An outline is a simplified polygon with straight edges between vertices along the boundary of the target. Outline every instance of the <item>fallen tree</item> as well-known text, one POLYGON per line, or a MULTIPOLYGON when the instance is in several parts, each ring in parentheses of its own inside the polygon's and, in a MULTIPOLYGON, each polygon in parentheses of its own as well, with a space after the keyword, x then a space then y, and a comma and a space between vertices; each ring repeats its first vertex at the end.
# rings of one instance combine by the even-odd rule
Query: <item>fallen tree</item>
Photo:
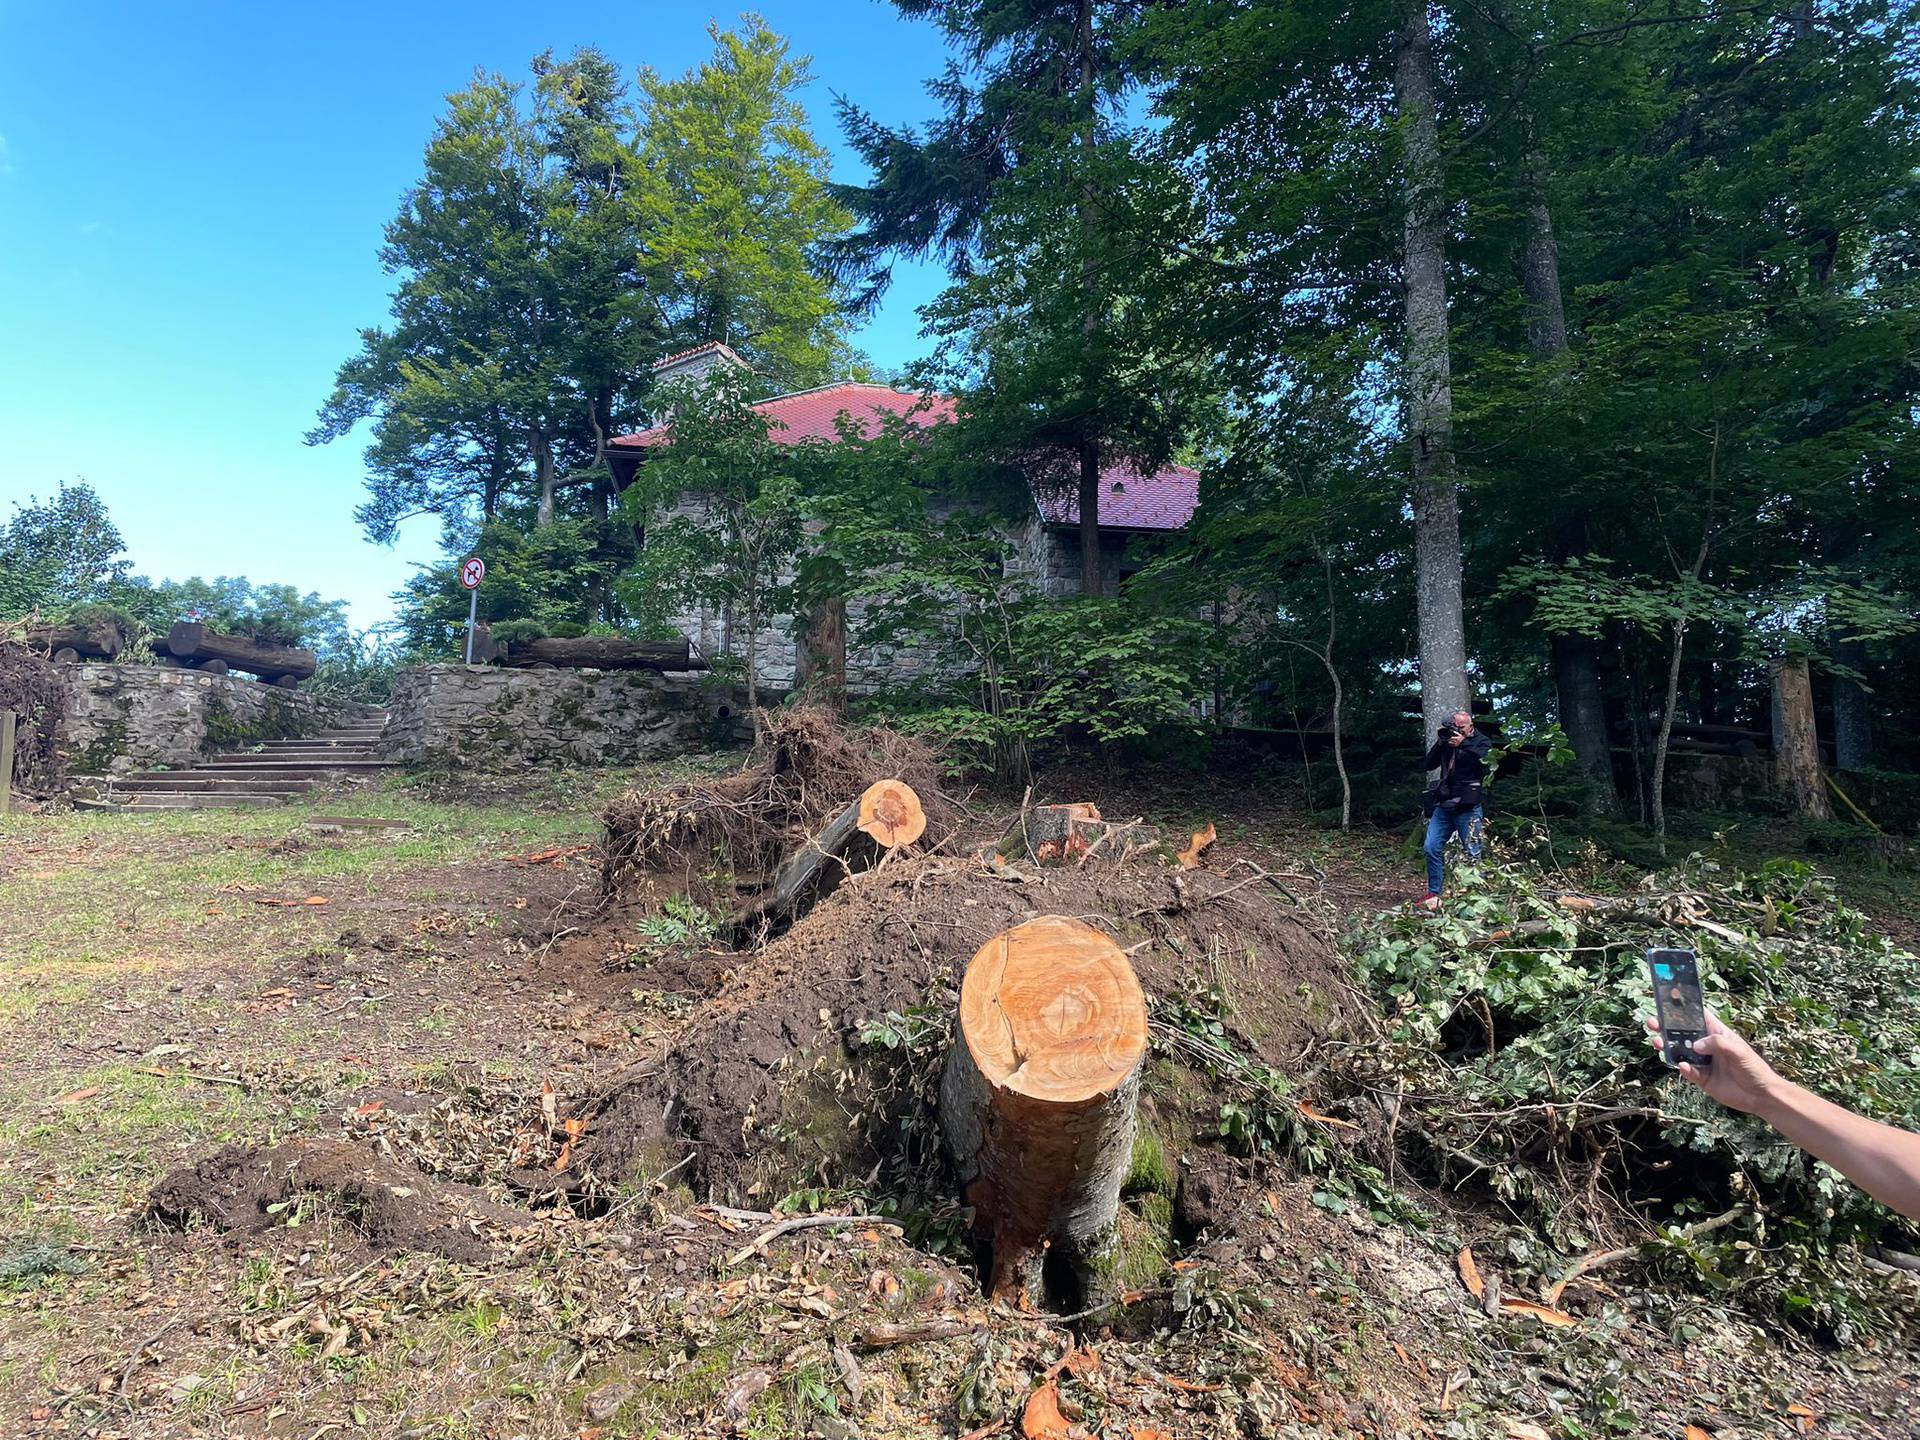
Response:
POLYGON ((317 669, 317 655, 309 650, 265 644, 242 636, 224 635, 210 630, 203 622, 181 621, 171 626, 165 646, 169 654, 194 668, 223 674, 228 667, 246 671, 265 681, 290 688, 300 680, 311 678, 317 669))
POLYGON ((883 779, 870 784, 857 801, 847 804, 823 829, 800 846, 780 868, 763 895, 740 909, 727 931, 737 941, 749 939, 787 921, 831 885, 834 869, 848 875, 867 868, 890 852, 919 840, 926 829, 925 811, 913 789, 899 780, 883 779), (847 853, 856 836, 864 836, 871 844, 866 855, 850 858, 847 853))
POLYGON ((1127 958, 1110 936, 1081 920, 1047 914, 993 936, 975 954, 962 981, 957 1037, 943 1075, 940 1096, 942 1127, 968 1204, 990 1251, 991 1290, 996 1296, 1040 1298, 1043 1258, 1050 1247, 1070 1267, 1080 1286, 1072 1301, 1105 1300, 1122 1186, 1127 1175, 1135 1136, 1140 1064, 1148 1044, 1145 996, 1127 958))

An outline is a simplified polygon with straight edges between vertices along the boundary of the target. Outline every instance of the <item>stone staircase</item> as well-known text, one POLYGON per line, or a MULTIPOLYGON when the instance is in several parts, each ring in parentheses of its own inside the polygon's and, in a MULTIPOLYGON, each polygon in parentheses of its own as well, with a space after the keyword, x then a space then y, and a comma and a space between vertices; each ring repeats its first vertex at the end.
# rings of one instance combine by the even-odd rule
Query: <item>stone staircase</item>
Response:
POLYGON ((127 811, 224 808, 280 804, 333 778, 372 777, 399 767, 397 762, 379 759, 378 744, 386 723, 386 712, 376 712, 341 727, 305 737, 267 742, 257 748, 208 756, 189 769, 145 771, 104 780, 99 794, 74 800, 78 807, 127 811))

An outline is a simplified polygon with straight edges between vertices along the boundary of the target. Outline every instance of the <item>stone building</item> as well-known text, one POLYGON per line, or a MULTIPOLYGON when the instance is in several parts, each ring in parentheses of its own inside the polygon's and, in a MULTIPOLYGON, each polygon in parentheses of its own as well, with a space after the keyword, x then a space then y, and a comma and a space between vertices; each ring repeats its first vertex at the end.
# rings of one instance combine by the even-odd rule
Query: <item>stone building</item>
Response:
MULTIPOLYGON (((1198 472, 1171 464, 1150 474, 1118 461, 1103 471, 1100 511, 1104 592, 1111 594, 1141 563, 1153 540, 1185 529, 1198 503, 1198 472)), ((752 407, 770 421, 772 439, 790 445, 839 443, 843 418, 872 434, 884 416, 901 416, 917 427, 939 425, 955 418, 952 398, 845 380, 769 398, 752 407)), ((1029 513, 1005 525, 1007 573, 1027 575, 1043 594, 1065 597, 1082 591, 1078 498, 1075 494, 1029 489, 1029 513)), ((856 688, 871 688, 916 677, 934 658, 914 648, 883 651, 862 648, 858 638, 858 608, 850 606, 849 681, 856 688)), ((798 656, 793 616, 766 618, 757 639, 758 672, 762 683, 778 688, 792 683, 798 656)), ((673 617, 701 655, 739 654, 746 640, 725 608, 702 606, 673 617)), ((711 342, 660 361, 654 368, 656 381, 699 381, 721 366, 746 366, 726 344, 711 342)), ((668 442, 667 426, 613 438, 608 451, 617 484, 624 489, 651 448, 668 442)), ((692 514, 702 504, 699 496, 688 495, 675 507, 692 514)))

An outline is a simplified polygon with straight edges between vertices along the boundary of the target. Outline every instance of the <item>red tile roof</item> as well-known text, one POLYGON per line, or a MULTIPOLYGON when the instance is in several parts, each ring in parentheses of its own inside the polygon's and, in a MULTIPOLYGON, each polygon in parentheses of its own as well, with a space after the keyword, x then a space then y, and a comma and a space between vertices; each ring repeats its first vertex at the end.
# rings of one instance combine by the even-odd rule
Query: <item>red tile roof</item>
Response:
MULTIPOLYGON (((1169 464, 1148 475, 1129 462, 1115 461, 1103 468, 1098 517, 1103 527, 1152 531, 1174 531, 1186 528, 1198 506, 1200 474, 1189 467, 1169 464)), ((1076 487, 1036 492, 1036 502, 1043 517, 1051 524, 1076 527, 1079 522, 1079 499, 1076 487)))
MULTIPOLYGON (((832 442, 839 440, 838 420, 843 415, 855 420, 863 433, 873 434, 872 419, 884 414, 901 415, 917 426, 929 426, 953 419, 957 410, 951 397, 898 391, 886 386, 853 382, 841 382, 760 401, 752 407, 771 421, 771 437, 779 443, 832 442)), ((1100 518, 1103 528, 1172 531, 1186 527, 1198 503, 1198 472, 1173 464, 1147 475, 1127 462, 1113 462, 1103 472, 1100 518)), ((1038 508, 1047 523, 1072 526, 1078 523, 1078 494, 1048 492, 1035 495, 1038 508)), ((612 439, 612 447, 642 451, 667 440, 669 427, 661 426, 612 439)))

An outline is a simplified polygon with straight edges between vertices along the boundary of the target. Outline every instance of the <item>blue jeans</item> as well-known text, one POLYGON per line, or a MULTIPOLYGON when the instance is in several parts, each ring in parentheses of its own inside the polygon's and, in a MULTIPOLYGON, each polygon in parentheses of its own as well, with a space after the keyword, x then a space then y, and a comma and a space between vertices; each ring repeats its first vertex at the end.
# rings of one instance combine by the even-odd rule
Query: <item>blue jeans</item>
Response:
POLYGON ((1424 847, 1427 869, 1427 886, 1429 894, 1438 895, 1442 892, 1444 877, 1444 848, 1449 837, 1457 832, 1467 857, 1472 860, 1480 859, 1483 822, 1483 807, 1477 806, 1456 812, 1443 806, 1436 809, 1429 819, 1424 847))

